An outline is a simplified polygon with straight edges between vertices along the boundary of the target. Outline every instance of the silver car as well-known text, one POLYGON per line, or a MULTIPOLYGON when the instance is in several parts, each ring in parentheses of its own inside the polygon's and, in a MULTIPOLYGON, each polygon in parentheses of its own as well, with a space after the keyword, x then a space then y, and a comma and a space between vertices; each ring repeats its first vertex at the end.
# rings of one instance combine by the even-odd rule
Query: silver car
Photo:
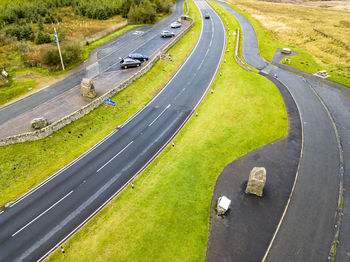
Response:
POLYGON ((182 24, 176 21, 177 22, 174 22, 170 25, 172 29, 173 28, 177 28, 181 27, 182 24))
POLYGON ((167 30, 163 30, 161 33, 161 37, 165 38, 166 37, 174 37, 175 35, 175 33, 167 30))

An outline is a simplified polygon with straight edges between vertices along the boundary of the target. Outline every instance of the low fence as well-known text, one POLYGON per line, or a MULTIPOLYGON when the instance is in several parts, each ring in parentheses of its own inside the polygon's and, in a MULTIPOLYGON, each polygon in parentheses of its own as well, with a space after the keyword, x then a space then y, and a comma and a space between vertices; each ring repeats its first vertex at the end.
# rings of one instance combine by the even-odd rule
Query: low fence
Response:
POLYGON ((243 68, 248 71, 252 71, 252 69, 247 66, 239 57, 238 54, 239 48, 240 32, 239 28, 237 28, 237 33, 236 42, 235 53, 234 58, 237 63, 243 68))
MULTIPOLYGON (((77 120, 90 112, 102 104, 105 99, 111 97, 115 95, 124 89, 128 86, 133 82, 145 74, 159 59, 161 55, 156 55, 139 71, 123 82, 106 93, 99 97, 95 99, 91 102, 80 109, 56 121, 48 126, 36 131, 28 132, 0 139, 0 146, 3 146, 18 143, 37 140, 42 139, 50 135, 54 132, 77 120)), ((195 22, 193 19, 189 18, 189 23, 186 28, 169 41, 161 50, 163 53, 170 49, 178 40, 192 28, 195 22)))

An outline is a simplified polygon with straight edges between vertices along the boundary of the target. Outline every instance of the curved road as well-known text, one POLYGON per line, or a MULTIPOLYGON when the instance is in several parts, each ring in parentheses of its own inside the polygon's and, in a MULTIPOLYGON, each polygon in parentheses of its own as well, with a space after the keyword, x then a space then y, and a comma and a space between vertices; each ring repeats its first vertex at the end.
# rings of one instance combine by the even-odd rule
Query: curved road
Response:
MULTIPOLYGON (((350 183, 349 179, 350 171, 345 165, 350 162, 350 100, 347 93, 318 81, 311 80, 269 64, 260 56, 255 31, 247 19, 224 3, 219 3, 235 17, 241 25, 243 33, 243 44, 242 53, 243 57, 248 64, 265 73, 278 76, 278 80, 288 88, 298 107, 302 122, 303 136, 303 150, 295 187, 288 209, 274 240, 267 254, 267 261, 325 261, 329 259, 330 248, 335 235, 336 225, 339 217, 338 202, 339 192, 344 181, 344 188, 349 189, 350 183)), ((344 213, 336 259, 340 261, 347 261, 350 243, 350 194, 344 191, 344 213)))
POLYGON ((173 137, 189 118, 207 91, 217 71, 225 46, 225 32, 221 20, 204 1, 195 1, 202 13, 207 12, 211 14, 212 19, 203 21, 201 36, 195 49, 178 72, 167 85, 153 100, 118 131, 111 134, 103 141, 81 157, 60 171, 55 175, 15 202, 0 215, 0 261, 28 261, 41 260, 106 204, 152 160, 173 137))

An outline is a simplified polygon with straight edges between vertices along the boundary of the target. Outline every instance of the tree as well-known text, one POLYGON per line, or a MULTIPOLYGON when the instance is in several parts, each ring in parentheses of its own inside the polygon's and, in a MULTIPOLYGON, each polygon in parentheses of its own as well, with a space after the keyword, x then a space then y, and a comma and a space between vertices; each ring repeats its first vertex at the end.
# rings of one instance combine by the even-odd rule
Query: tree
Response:
POLYGON ((51 43, 52 41, 51 37, 47 32, 43 31, 38 31, 38 32, 35 38, 34 43, 38 45, 46 43, 51 43))

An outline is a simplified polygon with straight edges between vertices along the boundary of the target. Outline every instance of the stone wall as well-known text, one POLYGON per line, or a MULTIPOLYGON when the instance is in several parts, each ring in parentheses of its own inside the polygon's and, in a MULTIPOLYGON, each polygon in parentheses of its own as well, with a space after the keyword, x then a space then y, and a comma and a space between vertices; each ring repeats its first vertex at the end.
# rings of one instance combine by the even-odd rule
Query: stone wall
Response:
MULTIPOLYGON (((46 137, 50 135, 54 132, 62 128, 87 114, 102 104, 104 100, 111 97, 115 95, 130 85, 130 84, 143 75, 159 60, 160 55, 159 54, 152 57, 146 65, 133 75, 129 78, 120 84, 101 96, 95 99, 91 102, 80 109, 60 119, 46 127, 36 131, 24 133, 0 139, 0 146, 2 146, 29 141, 33 141, 41 139, 46 137)), ((186 24, 186 28, 184 29, 167 43, 160 51, 165 52, 168 50, 186 33, 192 28, 194 24, 194 20, 190 19, 188 24, 186 24)))

